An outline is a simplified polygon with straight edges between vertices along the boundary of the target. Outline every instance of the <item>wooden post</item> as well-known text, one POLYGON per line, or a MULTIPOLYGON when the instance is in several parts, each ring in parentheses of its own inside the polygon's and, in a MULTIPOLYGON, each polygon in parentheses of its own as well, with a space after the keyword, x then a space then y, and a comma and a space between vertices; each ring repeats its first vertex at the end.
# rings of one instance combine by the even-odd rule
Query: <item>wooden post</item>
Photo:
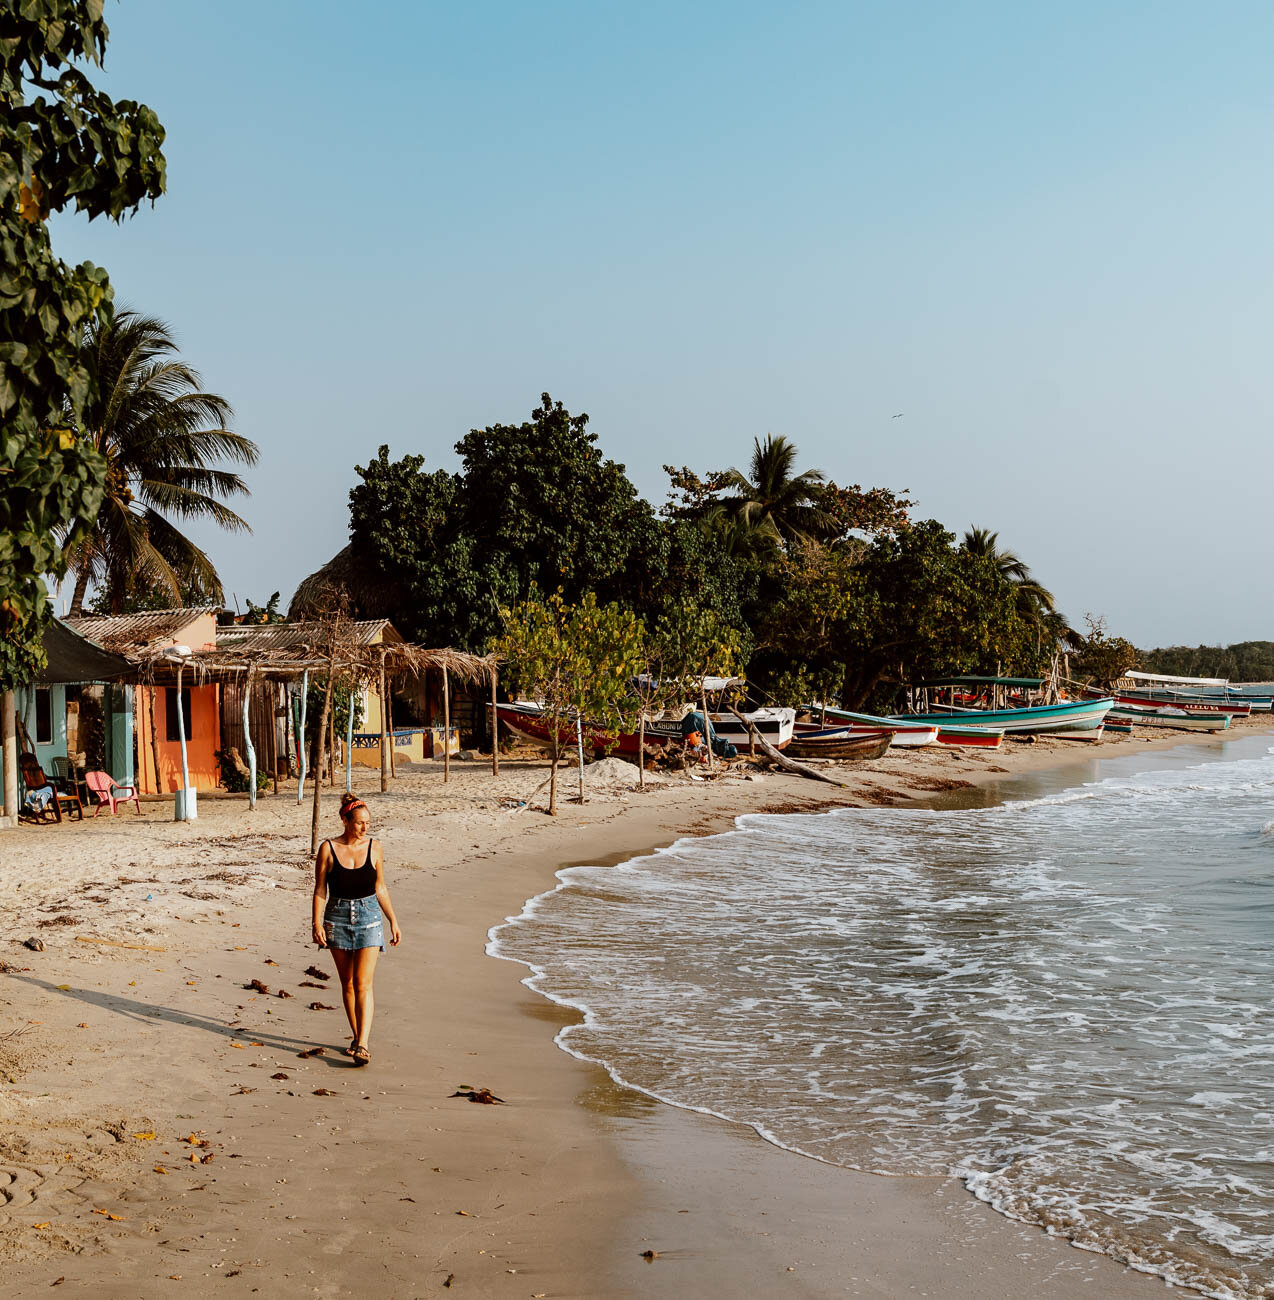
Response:
POLYGON ((498 776, 499 770, 498 743, 497 677, 497 670, 493 667, 491 671, 491 724, 492 746, 492 774, 498 776))
POLYGON ((303 789, 308 769, 308 755, 305 734, 308 688, 308 669, 304 669, 302 676, 302 683, 298 702, 294 709, 299 771, 298 782, 297 803, 299 807, 303 802, 303 789))
POLYGON ((352 791, 352 769, 354 694, 354 688, 351 687, 349 699, 345 745, 346 792, 352 791))
POLYGON ((385 662, 385 650, 381 649, 380 660, 379 696, 381 718, 380 741, 381 791, 386 792, 388 788, 388 777, 390 762, 390 754, 387 748, 387 735, 388 713, 385 662))
POLYGON ((152 681, 147 690, 149 723, 154 779, 154 791, 157 795, 162 793, 160 786, 159 763, 154 701, 157 688, 152 681))
POLYGON ((582 719, 577 715, 576 721, 578 768, 579 801, 582 806, 585 802, 584 783, 584 753, 582 735, 582 719))
POLYGON ((334 710, 329 710, 328 725, 328 765, 329 785, 334 788, 336 783, 335 758, 334 710))
POLYGON ((13 690, 6 690, 0 696, 0 709, 4 713, 0 723, 0 742, 3 748, 3 813, 16 826, 18 815, 18 756, 16 722, 16 700, 13 690))
POLYGON ((396 777, 394 762, 395 754, 394 722, 392 692, 392 678, 387 678, 386 706, 387 722, 390 740, 389 749, 389 775, 392 780, 396 777))
POLYGON ((249 667, 243 689, 242 718, 246 756, 249 772, 249 809, 255 810, 257 797, 257 766, 256 751, 251 738, 250 721, 250 706, 253 684, 253 669, 249 667))
MULTIPOLYGON (((329 649, 328 671, 317 735, 318 746, 317 753, 321 755, 324 736, 330 722, 336 655, 336 646, 334 640, 329 649)), ((314 780, 310 856, 314 857, 318 853, 322 782, 320 772, 316 772, 314 780)))
POLYGON ((639 747, 638 751, 639 767, 639 789, 644 789, 644 743, 646 719, 644 701, 639 714, 639 729, 638 733, 639 747))
POLYGON ((269 703, 271 724, 270 729, 270 753, 273 790, 273 795, 278 796, 277 732, 278 728, 277 701, 277 691, 273 683, 267 682, 267 696, 269 703))
POLYGON ((713 771, 715 767, 712 739, 713 735, 711 721, 708 713, 706 695, 706 679, 701 679, 701 699, 705 728, 705 740, 707 745, 708 765, 708 771, 713 771))
POLYGON ((442 670, 442 686, 444 722, 444 784, 449 780, 449 766, 450 762, 449 751, 450 718, 449 695, 449 677, 445 666, 442 670))

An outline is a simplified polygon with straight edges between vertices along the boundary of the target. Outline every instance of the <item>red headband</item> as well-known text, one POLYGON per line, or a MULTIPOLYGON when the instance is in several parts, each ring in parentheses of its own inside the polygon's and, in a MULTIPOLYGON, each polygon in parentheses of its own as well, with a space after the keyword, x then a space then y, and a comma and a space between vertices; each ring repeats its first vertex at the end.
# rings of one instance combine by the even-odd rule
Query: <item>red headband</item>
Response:
POLYGON ((348 819, 348 816, 355 810, 359 808, 366 808, 367 806, 363 800, 359 799, 355 799, 346 805, 341 809, 341 815, 343 819, 348 819))

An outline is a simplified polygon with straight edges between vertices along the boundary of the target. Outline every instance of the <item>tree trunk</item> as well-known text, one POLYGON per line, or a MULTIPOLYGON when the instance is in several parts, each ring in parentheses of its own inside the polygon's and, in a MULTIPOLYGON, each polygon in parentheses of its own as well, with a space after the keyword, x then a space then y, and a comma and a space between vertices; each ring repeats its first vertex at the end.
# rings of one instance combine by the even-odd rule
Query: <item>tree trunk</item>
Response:
MULTIPOLYGON (((319 829, 322 792, 322 779, 317 772, 313 784, 313 800, 310 857, 317 855, 319 844, 319 829)), ((321 754, 321 741, 326 731, 331 712, 335 655, 334 651, 329 657, 329 669, 319 723, 318 732, 321 754)))
POLYGON ((639 717, 639 731, 638 735, 639 743, 638 757, 639 761, 639 789, 644 789, 644 747, 645 725, 645 711, 643 707, 639 717))
POLYGON ((388 715, 385 658, 384 650, 380 657, 379 695, 381 717, 380 740, 380 776, 381 792, 387 792, 389 767, 391 759, 387 743, 387 733, 388 715))
POLYGON ((557 770, 559 758, 559 740, 557 732, 557 720, 555 716, 552 720, 553 730, 550 739, 550 785, 549 816, 556 816, 557 770))
POLYGON ((442 668, 442 688, 444 727, 443 747, 444 751, 444 783, 449 782, 450 758, 449 748, 450 716, 449 679, 447 670, 442 668))
POLYGON ((70 616, 77 617, 83 615, 83 607, 89 580, 89 573, 87 565, 77 577, 70 608, 70 616))
POLYGON ((493 667, 491 681, 491 727, 492 749, 492 769, 493 775, 498 776, 499 770, 498 745, 497 679, 496 671, 493 667))
POLYGON ((155 696, 158 688, 152 683, 147 689, 148 701, 148 710, 151 745, 156 795, 161 794, 159 768, 159 755, 155 722, 155 696))

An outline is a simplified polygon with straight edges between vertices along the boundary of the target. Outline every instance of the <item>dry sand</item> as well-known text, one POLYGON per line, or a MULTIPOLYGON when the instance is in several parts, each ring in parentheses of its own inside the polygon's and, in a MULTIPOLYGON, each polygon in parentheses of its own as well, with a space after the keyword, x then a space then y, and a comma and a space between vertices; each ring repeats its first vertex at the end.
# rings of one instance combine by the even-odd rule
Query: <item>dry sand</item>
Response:
POLYGON ((997 1216, 949 1179, 881 1179, 783 1153, 745 1129, 654 1103, 555 1048, 551 1036, 570 1014, 524 989, 522 967, 485 956, 486 931, 574 862, 618 861, 686 834, 725 829, 737 813, 902 801, 1067 763, 1080 778, 1094 759, 1187 742, 1215 749, 1225 741, 1182 734, 1089 746, 1056 741, 995 751, 909 750, 848 770, 849 790, 778 775, 700 783, 677 780, 638 794, 622 764, 596 765, 586 805, 563 802, 558 819, 510 810, 542 780, 541 763, 505 762, 498 780, 478 763, 412 770, 380 795, 376 773, 355 774, 385 849, 404 945, 380 959, 372 1067, 358 1071, 339 1053, 348 1035, 337 991, 305 970, 332 966, 308 944, 309 810, 284 793, 249 812, 245 799, 201 799, 198 822, 176 825, 165 802, 91 821, 0 832, 0 1208, 0 1259, 8 1295, 50 1288, 85 1296, 232 1295, 577 1297, 942 1296, 973 1290, 987 1297, 1151 1296, 1162 1284, 997 1216), (461 1084, 490 1088, 508 1104, 483 1107, 449 1096, 461 1084))

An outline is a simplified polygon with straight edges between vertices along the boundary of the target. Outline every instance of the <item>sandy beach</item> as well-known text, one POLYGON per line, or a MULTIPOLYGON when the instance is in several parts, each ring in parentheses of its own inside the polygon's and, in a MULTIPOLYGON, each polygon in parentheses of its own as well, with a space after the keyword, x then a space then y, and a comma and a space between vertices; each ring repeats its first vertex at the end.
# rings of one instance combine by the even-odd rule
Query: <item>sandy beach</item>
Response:
MULTIPOLYGON (((847 789, 776 774, 632 790, 614 761, 599 767, 584 805, 563 801, 557 818, 513 808, 543 779, 542 763, 504 762, 498 779, 480 762, 412 768, 381 794, 376 772, 355 772, 384 850, 405 942, 380 960, 372 1066, 358 1071, 339 1052, 348 1038, 338 990, 306 969, 333 969, 309 939, 309 808, 284 791, 249 811, 245 798, 202 799, 197 823, 174 824, 167 801, 63 826, 24 827, 0 834, 0 1253, 10 1294, 165 1295, 373 1296, 656 1297, 979 1295, 1149 1297, 1164 1284, 998 1216, 951 1179, 873 1177, 791 1155, 741 1127, 658 1104, 556 1048, 552 1036, 571 1014, 524 988, 525 967, 486 956, 487 932, 570 864, 618 862, 683 836, 723 830, 741 813, 957 798, 1048 768, 1076 780, 1094 760, 1185 744, 1219 751, 1224 738, 1173 733, 1091 746, 1054 740, 989 752, 922 749, 842 771, 847 789), (490 1088, 505 1105, 475 1105, 451 1094, 461 1087, 490 1088)), ((337 833, 335 791, 324 791, 326 832, 337 833)), ((1232 737, 1269 730, 1255 721, 1235 726, 1232 737)))

